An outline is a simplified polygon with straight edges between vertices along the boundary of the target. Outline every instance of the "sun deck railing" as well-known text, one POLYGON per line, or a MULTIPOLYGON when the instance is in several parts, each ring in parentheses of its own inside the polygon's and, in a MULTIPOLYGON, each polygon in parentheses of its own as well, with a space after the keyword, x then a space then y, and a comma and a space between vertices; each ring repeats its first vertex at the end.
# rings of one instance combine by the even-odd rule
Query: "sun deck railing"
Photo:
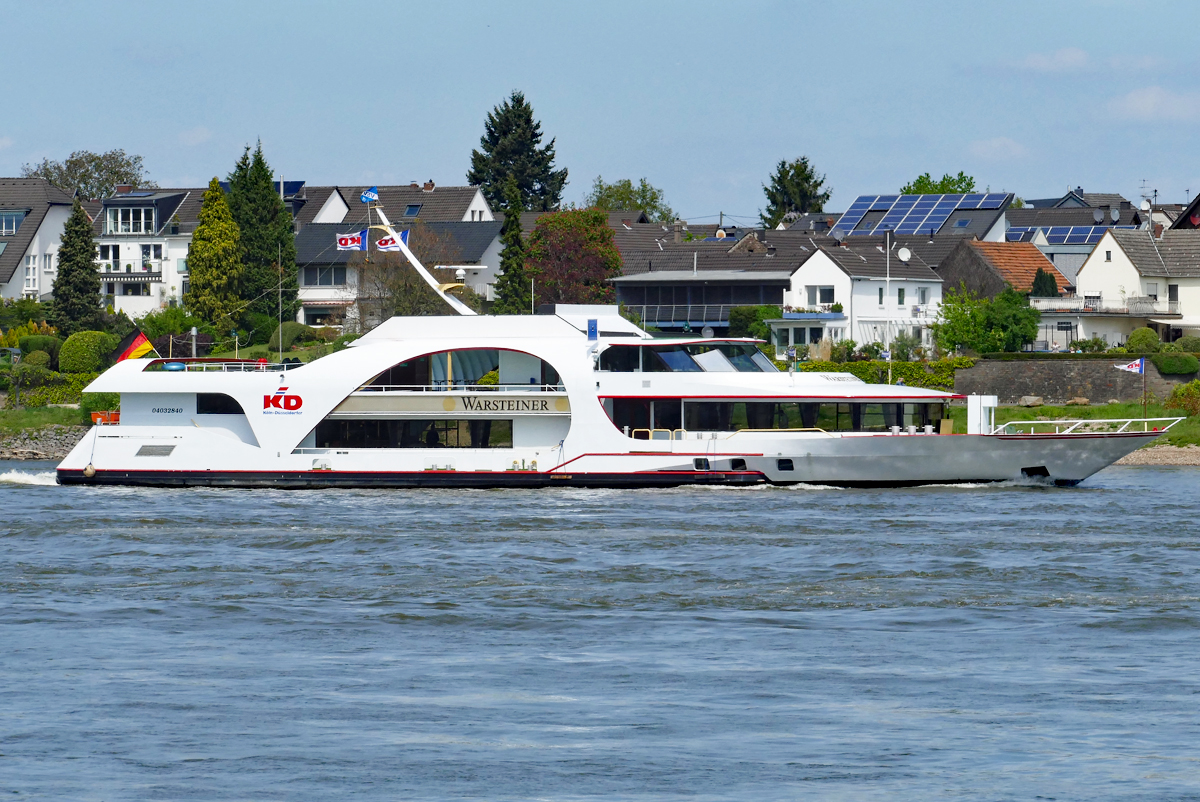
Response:
POLYGON ((451 383, 443 381, 420 385, 362 385, 354 392, 513 392, 566 392, 563 384, 522 384, 516 383, 481 385, 456 380, 451 383))
POLYGON ((998 426, 993 430, 993 434, 1069 434, 1102 433, 1166 432, 1185 418, 1179 417, 1171 418, 1131 418, 1029 421, 1011 421, 998 426))
POLYGON ((306 363, 296 362, 271 363, 264 360, 230 360, 203 358, 155 359, 143 369, 149 371, 184 372, 279 372, 301 367, 306 363))

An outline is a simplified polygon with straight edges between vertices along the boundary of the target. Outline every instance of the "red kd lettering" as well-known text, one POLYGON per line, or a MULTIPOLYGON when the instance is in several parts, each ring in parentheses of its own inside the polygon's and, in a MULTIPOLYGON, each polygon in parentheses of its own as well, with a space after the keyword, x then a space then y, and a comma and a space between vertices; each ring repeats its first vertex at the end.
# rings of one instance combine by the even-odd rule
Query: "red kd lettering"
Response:
POLYGON ((287 410, 298 410, 302 405, 302 397, 295 395, 285 395, 283 398, 283 408, 287 410))
POLYGON ((281 397, 276 395, 264 395, 264 409, 274 408, 281 409, 281 397))

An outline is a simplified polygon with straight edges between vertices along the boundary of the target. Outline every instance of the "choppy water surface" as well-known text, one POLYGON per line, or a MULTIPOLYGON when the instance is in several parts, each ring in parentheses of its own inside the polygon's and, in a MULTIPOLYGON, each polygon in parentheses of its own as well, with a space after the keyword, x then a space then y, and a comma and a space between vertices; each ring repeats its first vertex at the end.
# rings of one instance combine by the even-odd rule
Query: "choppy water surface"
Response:
POLYGON ((624 491, 189 491, 59 488, 42 464, 0 462, 0 791, 15 799, 438 799, 453 798, 1200 799, 1200 633, 1197 468, 1111 468, 1075 489, 977 487, 874 491, 815 489, 624 491))

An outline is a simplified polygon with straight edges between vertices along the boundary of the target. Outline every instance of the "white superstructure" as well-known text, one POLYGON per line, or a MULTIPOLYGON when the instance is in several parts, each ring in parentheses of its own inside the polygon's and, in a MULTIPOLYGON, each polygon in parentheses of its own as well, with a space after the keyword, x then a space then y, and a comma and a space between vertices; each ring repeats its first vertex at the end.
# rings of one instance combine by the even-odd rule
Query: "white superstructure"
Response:
POLYGON ((120 424, 95 426, 57 469, 63 483, 309 487, 332 486, 665 486, 692 483, 814 482, 847 485, 889 485, 1017 479, 1026 474, 1072 485, 1162 433, 1144 423, 1120 422, 1066 432, 1020 433, 991 426, 991 404, 973 398, 970 434, 941 434, 951 393, 909 387, 866 384, 847 374, 778 372, 746 339, 654 339, 606 307, 558 307, 553 315, 392 318, 344 350, 301 366, 202 360, 126 360, 103 373, 87 390, 121 394, 120 424))

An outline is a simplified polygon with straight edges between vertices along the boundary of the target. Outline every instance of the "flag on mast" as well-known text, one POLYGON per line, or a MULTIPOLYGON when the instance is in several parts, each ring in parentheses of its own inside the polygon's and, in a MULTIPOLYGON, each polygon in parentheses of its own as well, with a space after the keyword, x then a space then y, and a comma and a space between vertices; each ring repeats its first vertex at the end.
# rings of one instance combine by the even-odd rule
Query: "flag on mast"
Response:
POLYGON ((360 196, 360 201, 364 203, 375 202, 379 201, 378 189, 376 185, 363 191, 360 196))
POLYGON ((367 235, 368 231, 365 229, 359 232, 347 234, 336 234, 337 250, 350 250, 367 251, 367 235))
POLYGON ((140 330, 136 330, 121 341, 110 356, 117 362, 129 359, 138 359, 154 350, 152 344, 140 330))
POLYGON ((1114 367, 1120 370, 1138 374, 1145 374, 1145 358, 1143 357, 1135 361, 1125 364, 1114 365, 1114 367))
MULTIPOLYGON (((400 246, 396 239, 390 235, 384 235, 377 240, 376 244, 379 251, 400 251, 400 246)), ((399 240, 407 246, 409 239, 409 230, 405 230, 399 233, 399 240)))

